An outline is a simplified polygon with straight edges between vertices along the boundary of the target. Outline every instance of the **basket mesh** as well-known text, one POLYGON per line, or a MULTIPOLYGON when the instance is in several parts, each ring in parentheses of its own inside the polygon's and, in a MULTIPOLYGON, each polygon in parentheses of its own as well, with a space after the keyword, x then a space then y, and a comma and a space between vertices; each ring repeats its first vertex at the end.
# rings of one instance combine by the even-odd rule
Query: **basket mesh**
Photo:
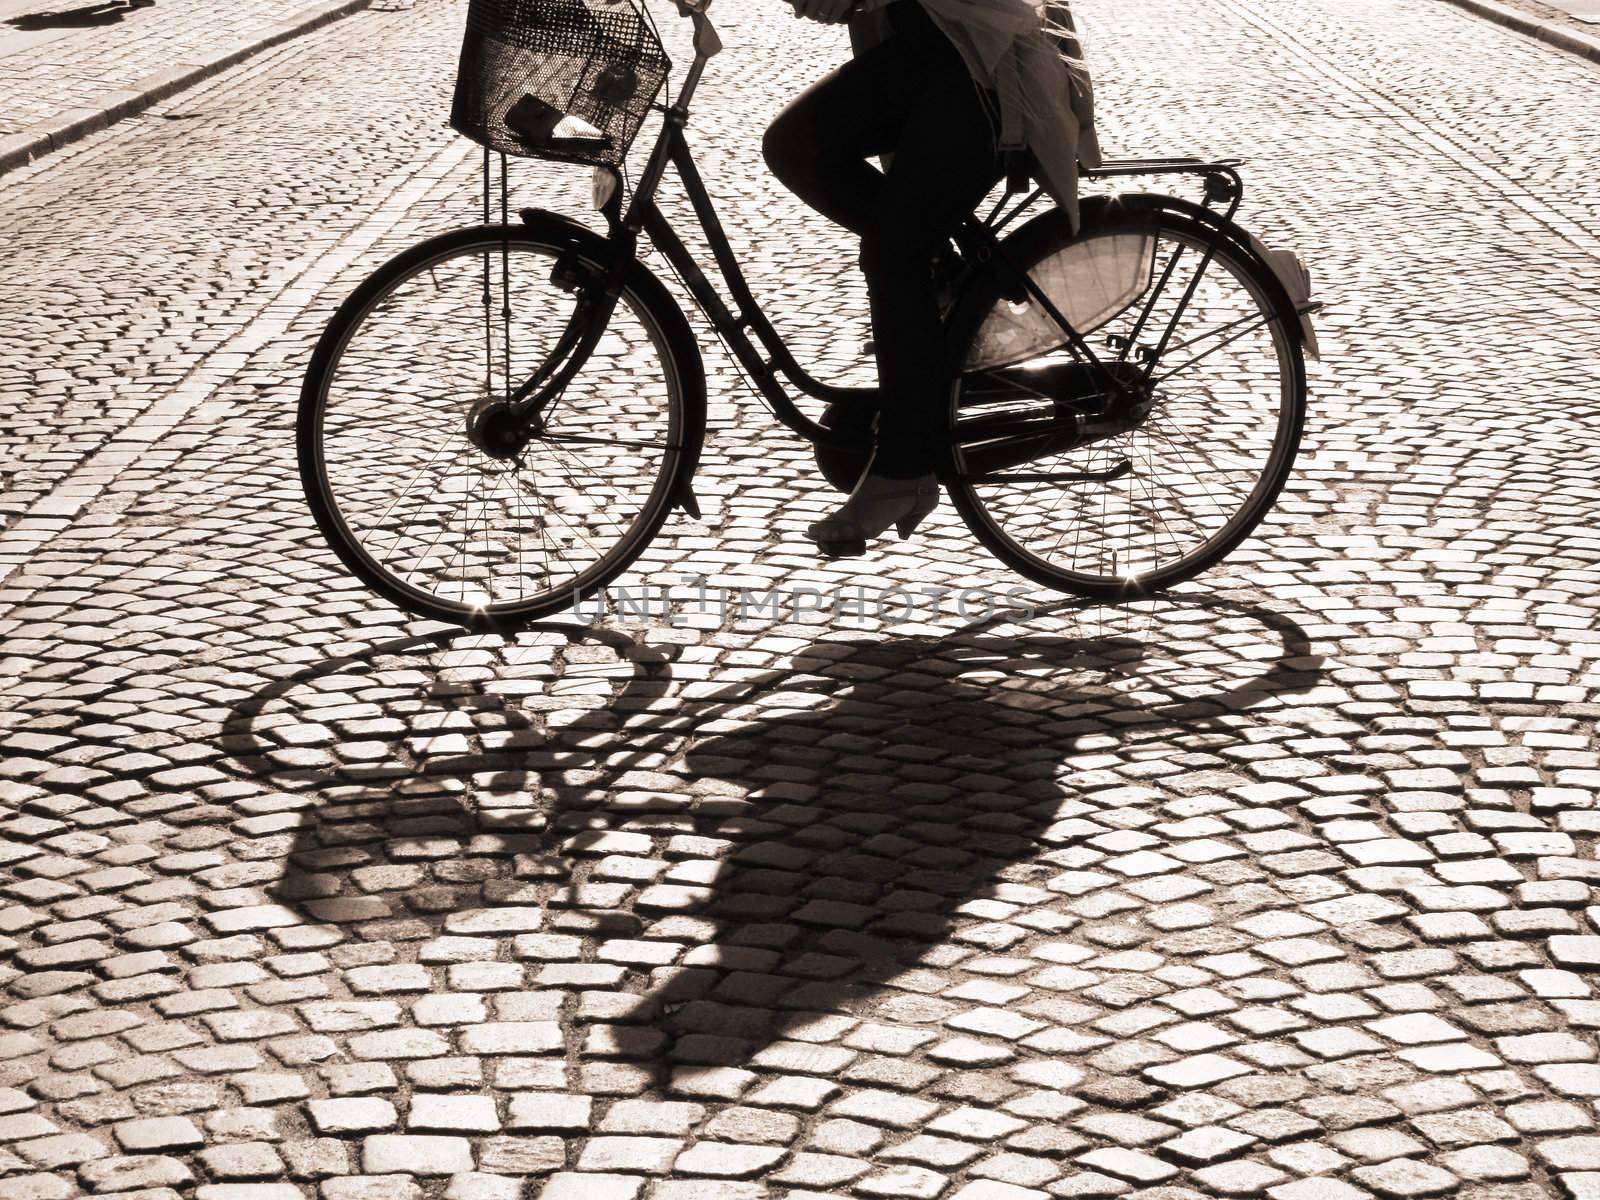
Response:
POLYGON ((669 63, 656 35, 629 0, 470 0, 450 122, 454 129, 477 142, 508 154, 592 164, 618 165, 624 158, 667 74, 669 63))

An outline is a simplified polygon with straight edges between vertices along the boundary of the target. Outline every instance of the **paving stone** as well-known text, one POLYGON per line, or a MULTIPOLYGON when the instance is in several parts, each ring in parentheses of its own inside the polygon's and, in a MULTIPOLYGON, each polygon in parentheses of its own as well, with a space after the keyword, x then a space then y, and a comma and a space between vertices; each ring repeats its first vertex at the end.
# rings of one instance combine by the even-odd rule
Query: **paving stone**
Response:
POLYGON ((500 1055, 511 1054, 534 1054, 558 1052, 563 1046, 559 1024, 553 1022, 534 1021, 530 1022, 492 1022, 470 1027, 463 1031, 460 1042, 463 1051, 470 1054, 500 1055))
POLYGON ((313 1128, 322 1135, 374 1132, 394 1129, 399 1122, 393 1103, 381 1098, 348 1097, 306 1102, 306 1111, 313 1128))
POLYGON ((1514 1181, 1526 1179, 1531 1175, 1531 1167, 1525 1156, 1505 1147, 1484 1145, 1467 1147, 1441 1156, 1439 1166, 1464 1180, 1488 1182, 1514 1181))
MULTIPOLYGON (((7 1181, 7 1186, 19 1200, 66 1200, 78 1194, 76 1184, 58 1175, 46 1174, 11 1175, 7 1181)), ((168 1200, 167 1196, 160 1196, 157 1200, 168 1200)))
POLYGON ((1556 936, 1549 939, 1549 949, 1552 959, 1563 966, 1585 968, 1600 965, 1600 936, 1556 936))
POLYGON ((115 1192, 162 1187, 178 1187, 193 1182, 193 1172, 178 1158, 155 1155, 135 1155, 118 1158, 104 1158, 84 1164, 79 1171, 79 1177, 94 1192, 115 1192))
POLYGON ((1508 1106, 1503 1112, 1507 1122, 1523 1134, 1567 1132, 1591 1128, 1595 1122, 1589 1113, 1577 1105, 1562 1101, 1530 1101, 1508 1106))
POLYGON ((1428 1163, 1407 1159, 1394 1159, 1387 1162, 1355 1168, 1351 1173, 1352 1178, 1383 1196, 1426 1196, 1447 1194, 1459 1188, 1461 1181, 1449 1172, 1428 1163))
POLYGON ((1146 1186, 1171 1179, 1179 1173, 1177 1168, 1148 1155, 1123 1148, 1104 1148, 1079 1156, 1078 1162, 1096 1171, 1146 1186))
POLYGON ((977 1180, 966 1185, 953 1194, 952 1200, 1044 1200, 1049 1194, 1034 1188, 1029 1188, 994 1180, 977 1180))
POLYGON ((1288 1181, 1289 1175, 1270 1166, 1245 1159, 1203 1167, 1193 1173, 1193 1177, 1197 1182, 1217 1193, 1226 1196, 1249 1196, 1260 1195, 1275 1185, 1288 1181))
POLYGON ((1216 1126, 1208 1126, 1193 1129, 1161 1145, 1161 1152, 1166 1156, 1188 1164, 1201 1165, 1233 1157, 1243 1149, 1260 1139, 1252 1135, 1216 1126))
POLYGON ((952 1139, 922 1135, 880 1151, 877 1157, 889 1161, 903 1161, 912 1162, 934 1170, 951 1171, 978 1157, 982 1151, 968 1143, 952 1139))
POLYGON ((592 1138, 584 1147, 577 1162, 578 1170, 603 1172, 623 1170, 656 1175, 666 1174, 684 1145, 680 1139, 653 1137, 599 1136, 592 1138))
POLYGON ((930 1101, 874 1090, 862 1090, 834 1103, 828 1110, 831 1115, 902 1129, 917 1128, 939 1112, 939 1105, 930 1101))
POLYGON ((1545 1033, 1499 1038, 1495 1039, 1495 1049, 1510 1062, 1527 1063, 1589 1062, 1596 1058, 1596 1046, 1571 1034, 1545 1033))
POLYGON ((1556 1064, 1533 1067, 1533 1074, 1560 1095, 1579 1098, 1600 1097, 1600 1068, 1592 1064, 1556 1064))
POLYGON ((501 1137, 488 1138, 478 1146, 479 1168, 484 1172, 514 1176, 540 1175, 559 1170, 566 1165, 567 1149, 563 1139, 555 1136, 529 1137, 501 1137))
POLYGON ((494 1132, 501 1127, 493 1096, 480 1095, 449 1095, 425 1093, 416 1093, 412 1096, 407 1121, 407 1129, 425 1132, 478 1133, 494 1132))
POLYGON ((727 1143, 701 1141, 679 1155, 672 1168, 679 1173, 718 1178, 748 1179, 761 1178, 785 1156, 785 1149, 727 1143))
POLYGON ((515 1131, 563 1133, 587 1132, 592 1122, 593 1098, 585 1096, 545 1095, 525 1093, 512 1096, 509 1101, 506 1128, 515 1131))
POLYGON ((1600 1169, 1600 1138, 1580 1136, 1548 1139, 1539 1143, 1535 1150, 1536 1157, 1553 1169, 1563 1171, 1584 1171, 1600 1169))
POLYGON ((1467 1109, 1412 1117, 1412 1124, 1435 1144, 1442 1147, 1515 1141, 1518 1137, 1517 1130, 1489 1109, 1467 1109))
POLYGON ((1273 1200, 1366 1200, 1374 1193, 1340 1180, 1317 1177, 1297 1180, 1268 1188, 1266 1194, 1273 1200))
POLYGON ((363 1140, 361 1159, 363 1168, 367 1173, 380 1175, 394 1173, 430 1176, 450 1175, 474 1170, 471 1144, 467 1139, 455 1137, 408 1135, 370 1135, 363 1140))
POLYGON ((802 1152, 794 1155, 782 1169, 769 1177, 768 1182, 804 1188, 826 1188, 842 1186, 864 1174, 870 1169, 870 1164, 852 1156, 811 1152, 802 1152))
POLYGON ((637 1176, 598 1172, 561 1173, 551 1176, 540 1193, 540 1200, 637 1200, 647 1181, 637 1176))
POLYGON ((165 1117, 125 1122, 115 1126, 113 1132, 124 1149, 135 1153, 168 1150, 190 1149, 204 1144, 204 1139, 199 1129, 189 1120, 179 1117, 165 1117))
POLYGON ((445 1200, 520 1200, 524 1190, 522 1180, 514 1177, 480 1173, 465 1173, 452 1177, 444 1193, 445 1200))
POLYGON ((949 1180, 943 1175, 917 1166, 901 1166, 873 1172, 854 1183, 854 1191, 861 1195, 876 1197, 897 1197, 909 1200, 932 1200, 946 1190, 949 1180))
POLYGON ((273 1146, 263 1141, 222 1146, 212 1146, 200 1151, 197 1156, 210 1178, 218 1180, 262 1180, 275 1178, 285 1173, 285 1163, 273 1146))
POLYGON ((666 1101, 620 1100, 612 1105, 599 1126, 599 1132, 653 1135, 667 1135, 688 1136, 703 1120, 707 1109, 702 1104, 666 1101))

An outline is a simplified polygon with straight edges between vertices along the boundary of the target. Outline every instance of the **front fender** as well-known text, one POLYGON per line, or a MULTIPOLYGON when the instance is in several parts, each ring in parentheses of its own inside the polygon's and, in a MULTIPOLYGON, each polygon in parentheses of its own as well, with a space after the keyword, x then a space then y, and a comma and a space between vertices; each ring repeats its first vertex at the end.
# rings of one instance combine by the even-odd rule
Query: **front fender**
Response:
POLYGON ((703 360, 695 334, 677 301, 656 276, 633 256, 632 248, 620 244, 572 218, 546 209, 529 208, 518 211, 522 223, 533 235, 578 252, 607 272, 624 252, 633 259, 624 276, 625 286, 641 300, 660 326, 679 369, 686 425, 683 438, 684 454, 675 504, 698 518, 699 511, 691 486, 703 442, 706 404, 706 381, 703 360))

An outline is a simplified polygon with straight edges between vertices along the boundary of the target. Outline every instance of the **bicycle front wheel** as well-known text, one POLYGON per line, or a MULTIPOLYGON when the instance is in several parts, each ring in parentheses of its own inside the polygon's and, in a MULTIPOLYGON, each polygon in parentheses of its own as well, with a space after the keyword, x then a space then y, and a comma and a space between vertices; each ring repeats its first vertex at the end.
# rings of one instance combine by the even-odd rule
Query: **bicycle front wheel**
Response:
POLYGON ((1194 218, 1170 209, 1125 202, 1085 209, 1083 228, 1074 238, 1063 213, 1046 213, 1005 240, 1005 253, 1062 307, 1086 312, 1091 345, 1124 379, 1139 380, 1151 364, 1142 400, 1121 419, 1089 420, 1087 440, 1041 436, 1030 442, 1036 455, 960 442, 962 422, 985 421, 988 428, 1070 410, 1095 412, 1094 374, 1074 365, 1058 328, 1031 308, 991 294, 976 301, 962 344, 952 398, 958 441, 951 495, 970 529, 997 557, 1027 578, 1062 591, 1106 600, 1150 594, 1190 578, 1221 562, 1268 514, 1294 462, 1306 409, 1305 368, 1296 314, 1284 303, 1268 267, 1194 218))
POLYGON ((566 386, 543 409, 533 434, 520 446, 485 440, 479 424, 485 406, 502 402, 550 361, 575 312, 574 272, 599 271, 599 248, 523 228, 483 227, 442 235, 403 253, 375 272, 339 309, 318 346, 303 387, 297 431, 302 482, 319 527, 344 564, 375 591, 414 614, 478 629, 508 628, 568 607, 624 571, 657 532, 693 467, 703 434, 704 383, 691 333, 677 306, 641 266, 632 271, 597 347, 566 386))

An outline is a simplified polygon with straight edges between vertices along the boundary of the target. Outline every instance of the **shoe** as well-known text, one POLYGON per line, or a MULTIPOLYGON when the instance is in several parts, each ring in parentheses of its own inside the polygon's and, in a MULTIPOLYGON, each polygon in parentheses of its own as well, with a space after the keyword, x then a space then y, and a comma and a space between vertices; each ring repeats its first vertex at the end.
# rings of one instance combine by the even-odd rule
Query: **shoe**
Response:
POLYGON ((830 516, 809 526, 806 533, 827 556, 834 557, 864 553, 866 541, 877 536, 893 524, 900 538, 905 539, 938 504, 939 482, 932 472, 910 479, 895 479, 871 473, 869 466, 844 504, 830 516))

